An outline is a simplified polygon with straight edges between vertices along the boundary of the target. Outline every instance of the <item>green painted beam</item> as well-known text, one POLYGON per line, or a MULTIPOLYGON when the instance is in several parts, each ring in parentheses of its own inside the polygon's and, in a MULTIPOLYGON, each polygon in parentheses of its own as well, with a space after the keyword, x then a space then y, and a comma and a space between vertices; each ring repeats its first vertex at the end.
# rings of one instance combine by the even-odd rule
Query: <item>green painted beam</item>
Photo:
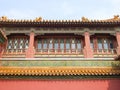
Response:
POLYGON ((95 60, 89 60, 91 61, 87 60, 82 61, 78 60, 67 60, 69 61, 65 60, 52 60, 54 61, 50 60, 1 60, 0 62, 0 66, 4 66, 15 67, 65 67, 63 66, 68 67, 72 66, 75 67, 119 67, 120 69, 120 61, 110 61, 109 60, 107 61, 108 60, 104 61, 97 60, 99 61, 95 60))
POLYGON ((6 41, 2 38, 0 38, 0 43, 4 43, 6 41))
POLYGON ((0 43, 4 43, 6 39, 0 30, 0 43))

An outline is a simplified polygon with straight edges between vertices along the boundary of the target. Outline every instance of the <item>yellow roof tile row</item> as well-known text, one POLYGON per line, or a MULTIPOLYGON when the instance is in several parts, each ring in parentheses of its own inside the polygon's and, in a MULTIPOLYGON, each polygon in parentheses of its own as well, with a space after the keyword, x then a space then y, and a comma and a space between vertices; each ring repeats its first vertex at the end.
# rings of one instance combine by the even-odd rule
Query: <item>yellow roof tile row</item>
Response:
POLYGON ((25 20, 22 19, 20 20, 14 19, 9 19, 5 16, 0 17, 0 21, 5 22, 119 22, 120 20, 120 19, 119 15, 115 15, 113 18, 104 20, 91 20, 85 17, 83 17, 79 20, 43 20, 42 17, 39 17, 33 20, 32 19, 30 20, 23 19, 25 20))
POLYGON ((58 75, 120 75, 120 69, 108 67, 101 68, 103 67, 99 68, 87 68, 81 67, 83 68, 79 67, 0 67, 0 75, 40 75, 38 76, 42 75, 46 75, 44 76, 49 75, 53 76, 58 75))

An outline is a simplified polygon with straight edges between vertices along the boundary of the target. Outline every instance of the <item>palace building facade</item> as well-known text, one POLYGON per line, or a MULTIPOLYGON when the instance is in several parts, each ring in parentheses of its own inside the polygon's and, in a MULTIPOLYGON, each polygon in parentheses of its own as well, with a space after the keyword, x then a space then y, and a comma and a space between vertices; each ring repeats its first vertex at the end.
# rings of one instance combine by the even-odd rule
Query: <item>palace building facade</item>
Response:
POLYGON ((22 20, 10 19, 5 16, 0 18, 0 76, 0 90, 10 90, 6 88, 10 88, 12 90, 18 90, 20 89, 25 90, 25 89, 34 90, 32 89, 38 90, 42 89, 47 90, 59 90, 63 89, 63 90, 67 89, 72 90, 97 90, 95 89, 102 90, 119 90, 120 76, 120 19, 118 15, 110 19, 102 20, 90 20, 84 17, 80 20, 45 20, 40 17, 33 20, 22 20))

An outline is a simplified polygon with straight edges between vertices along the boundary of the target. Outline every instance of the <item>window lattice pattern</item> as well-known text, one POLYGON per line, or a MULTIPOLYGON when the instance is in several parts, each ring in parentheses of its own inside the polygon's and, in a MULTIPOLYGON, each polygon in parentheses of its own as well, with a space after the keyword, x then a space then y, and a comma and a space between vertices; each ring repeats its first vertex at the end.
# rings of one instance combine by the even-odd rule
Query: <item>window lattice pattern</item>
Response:
POLYGON ((83 48, 83 43, 82 39, 70 38, 65 39, 67 38, 60 38, 62 39, 56 38, 58 39, 51 38, 53 39, 48 39, 44 38, 46 39, 38 39, 37 42, 37 47, 36 47, 38 52, 64 52, 62 53, 67 52, 67 53, 74 52, 82 52, 83 48))
POLYGON ((95 41, 95 39, 91 39, 91 46, 93 50, 96 54, 116 54, 117 53, 116 48, 117 47, 116 44, 116 40, 113 38, 102 37, 98 37, 95 41), (94 40, 94 41, 93 42, 93 40, 94 40))
POLYGON ((114 49, 114 43, 112 39, 101 38, 99 39, 98 40, 98 49, 103 49, 107 50, 110 49, 114 49))
POLYGON ((23 38, 25 37, 21 38, 23 37, 19 38, 9 38, 8 40, 8 44, 7 49, 10 50, 16 50, 14 51, 19 50, 20 50, 28 48, 28 44, 29 44, 28 38, 23 38))

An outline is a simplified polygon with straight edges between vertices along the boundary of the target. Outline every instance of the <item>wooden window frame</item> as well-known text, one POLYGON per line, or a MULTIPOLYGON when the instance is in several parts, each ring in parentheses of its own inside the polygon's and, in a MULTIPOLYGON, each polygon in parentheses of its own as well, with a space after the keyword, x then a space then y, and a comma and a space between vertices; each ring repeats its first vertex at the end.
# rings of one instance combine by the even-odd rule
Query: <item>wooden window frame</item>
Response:
MULTIPOLYGON (((56 46, 54 46, 56 38, 58 41, 58 54, 60 51, 60 40, 63 39, 64 43, 64 53, 68 52, 66 50, 66 40, 69 39, 70 41, 70 53, 72 50, 72 46, 71 48, 72 40, 73 38, 75 41, 75 49, 78 49, 77 44, 78 43, 77 40, 80 40, 81 46, 81 51, 83 49, 84 45, 84 38, 83 38, 79 36, 80 37, 76 36, 78 37, 64 36, 51 36, 53 37, 45 36, 37 36, 35 39, 36 45, 35 46, 36 49, 38 49, 38 45, 37 44, 38 44, 38 40, 40 40, 41 38, 42 44, 42 50, 43 48, 43 40, 46 39, 52 39, 53 41, 52 42, 53 46, 52 50, 53 48, 53 52, 55 52, 55 48, 54 47, 56 46)), ((49 47, 49 42, 48 40, 47 45, 49 47)), ((49 49, 50 48, 48 48, 48 49, 49 49)))

